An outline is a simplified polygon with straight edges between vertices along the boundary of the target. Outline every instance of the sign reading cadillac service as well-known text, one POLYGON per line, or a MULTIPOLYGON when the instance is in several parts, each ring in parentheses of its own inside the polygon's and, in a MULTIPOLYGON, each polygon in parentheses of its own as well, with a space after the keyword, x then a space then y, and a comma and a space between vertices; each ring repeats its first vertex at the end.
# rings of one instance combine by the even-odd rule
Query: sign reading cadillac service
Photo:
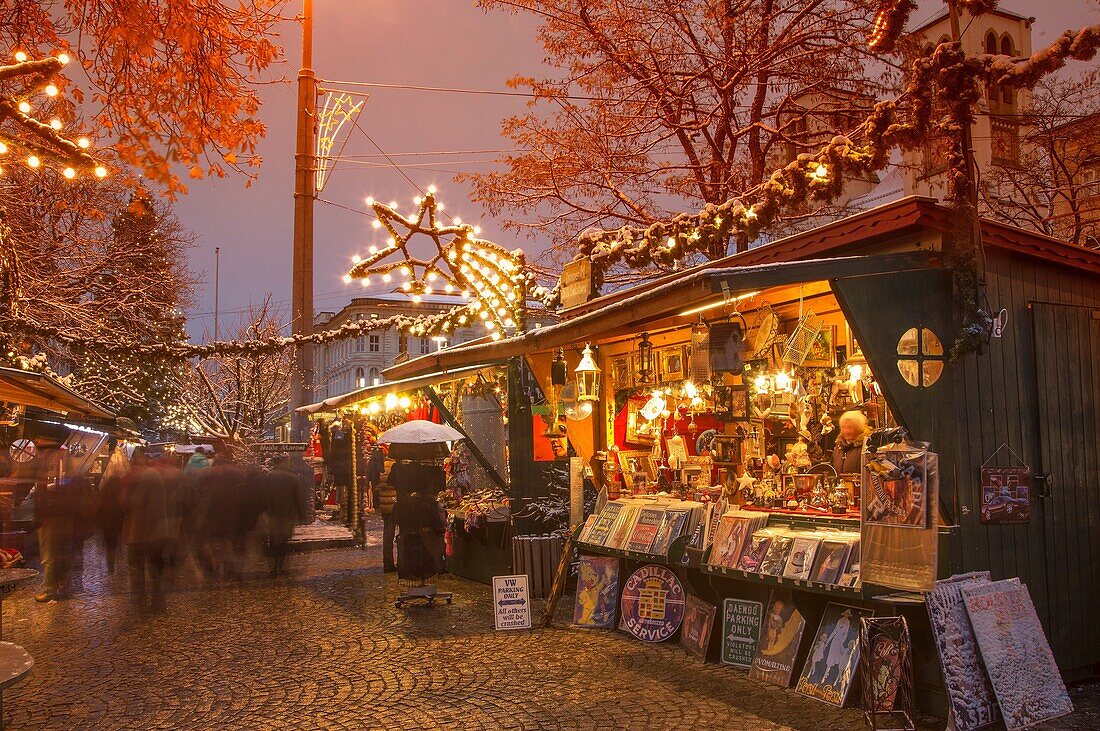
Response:
POLYGON ((625 583, 621 600, 623 627, 638 639, 647 642, 662 642, 672 637, 680 627, 685 614, 685 596, 683 588, 676 575, 666 567, 657 565, 645 565, 633 573, 625 583))

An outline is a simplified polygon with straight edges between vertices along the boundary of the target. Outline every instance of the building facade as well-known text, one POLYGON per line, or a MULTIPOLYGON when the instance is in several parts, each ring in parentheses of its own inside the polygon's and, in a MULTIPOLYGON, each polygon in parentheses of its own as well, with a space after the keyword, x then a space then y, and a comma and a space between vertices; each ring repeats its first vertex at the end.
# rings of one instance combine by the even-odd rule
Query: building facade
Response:
MULTIPOLYGON (((315 400, 321 400, 362 387, 383 382, 382 372, 404 356, 415 357, 431 353, 440 348, 472 340, 480 335, 474 328, 459 328, 449 338, 415 337, 391 327, 370 331, 356 338, 319 345, 314 348, 315 400)), ((450 301, 425 301, 414 303, 405 295, 382 295, 378 296, 355 298, 339 312, 320 312, 315 316, 314 329, 335 329, 347 323, 375 319, 382 320, 397 315, 430 315, 451 309, 455 303, 450 301)))

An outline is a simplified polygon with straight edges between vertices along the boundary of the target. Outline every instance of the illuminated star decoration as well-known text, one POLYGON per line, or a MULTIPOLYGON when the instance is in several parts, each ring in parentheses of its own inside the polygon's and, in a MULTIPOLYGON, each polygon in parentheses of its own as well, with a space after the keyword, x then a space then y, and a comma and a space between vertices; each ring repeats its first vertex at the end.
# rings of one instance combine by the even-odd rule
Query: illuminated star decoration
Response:
POLYGON ((46 123, 32 116, 32 98, 41 91, 49 100, 56 97, 62 92, 51 80, 70 60, 66 54, 30 61, 24 51, 14 53, 15 63, 0 66, 0 83, 22 81, 21 87, 17 93, 0 92, 0 163, 12 152, 25 156, 24 161, 29 168, 37 170, 44 166, 51 165, 58 167, 65 179, 73 179, 83 172, 102 178, 107 176, 109 170, 87 152, 91 142, 83 136, 73 141, 61 134, 62 122, 56 117, 46 123))
POLYGON ((371 224, 376 228, 384 228, 391 234, 385 247, 371 246, 367 258, 353 257, 355 265, 345 277, 346 283, 359 278, 366 287, 374 276, 380 277, 383 283, 391 283, 395 274, 404 279, 399 287, 418 303, 423 296, 437 294, 461 296, 468 304, 456 306, 442 317, 424 318, 408 327, 409 332, 419 335, 433 335, 480 320, 495 340, 506 330, 522 330, 524 326, 527 289, 532 280, 521 250, 510 251, 492 242, 477 238, 479 228, 456 221, 452 225, 440 226, 436 214, 443 206, 436 201, 434 186, 424 197, 415 199, 419 209, 414 217, 404 217, 391 206, 367 199, 378 218, 371 224), (435 252, 427 259, 417 258, 408 249, 409 240, 417 234, 423 234, 435 243, 435 252), (402 258, 383 263, 386 259, 398 254, 402 258))

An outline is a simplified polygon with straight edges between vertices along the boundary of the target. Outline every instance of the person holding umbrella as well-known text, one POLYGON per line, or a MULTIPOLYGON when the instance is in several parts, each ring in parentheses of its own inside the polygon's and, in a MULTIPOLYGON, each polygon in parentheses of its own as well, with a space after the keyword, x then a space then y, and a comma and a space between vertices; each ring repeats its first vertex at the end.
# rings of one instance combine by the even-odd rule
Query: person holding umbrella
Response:
MULTIPOLYGON (((378 443, 389 443, 389 457, 397 461, 390 470, 388 480, 397 492, 397 501, 392 518, 399 530, 397 567, 399 579, 423 581, 433 575, 443 571, 445 521, 436 497, 446 484, 441 460, 450 452, 450 444, 463 438, 462 434, 451 427, 422 420, 413 420, 379 434, 378 443)), ((430 602, 437 596, 433 588, 397 599, 398 606, 412 598, 423 598, 430 602)))

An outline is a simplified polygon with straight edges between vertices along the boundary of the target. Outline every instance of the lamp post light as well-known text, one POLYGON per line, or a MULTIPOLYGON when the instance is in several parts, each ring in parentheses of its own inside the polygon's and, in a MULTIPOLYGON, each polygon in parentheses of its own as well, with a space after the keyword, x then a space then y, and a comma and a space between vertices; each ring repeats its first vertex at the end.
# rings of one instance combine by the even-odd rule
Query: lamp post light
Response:
POLYGON ((595 362, 590 345, 586 343, 580 363, 574 371, 576 377, 577 399, 581 402, 589 401, 594 402, 599 400, 599 393, 601 370, 595 362))

